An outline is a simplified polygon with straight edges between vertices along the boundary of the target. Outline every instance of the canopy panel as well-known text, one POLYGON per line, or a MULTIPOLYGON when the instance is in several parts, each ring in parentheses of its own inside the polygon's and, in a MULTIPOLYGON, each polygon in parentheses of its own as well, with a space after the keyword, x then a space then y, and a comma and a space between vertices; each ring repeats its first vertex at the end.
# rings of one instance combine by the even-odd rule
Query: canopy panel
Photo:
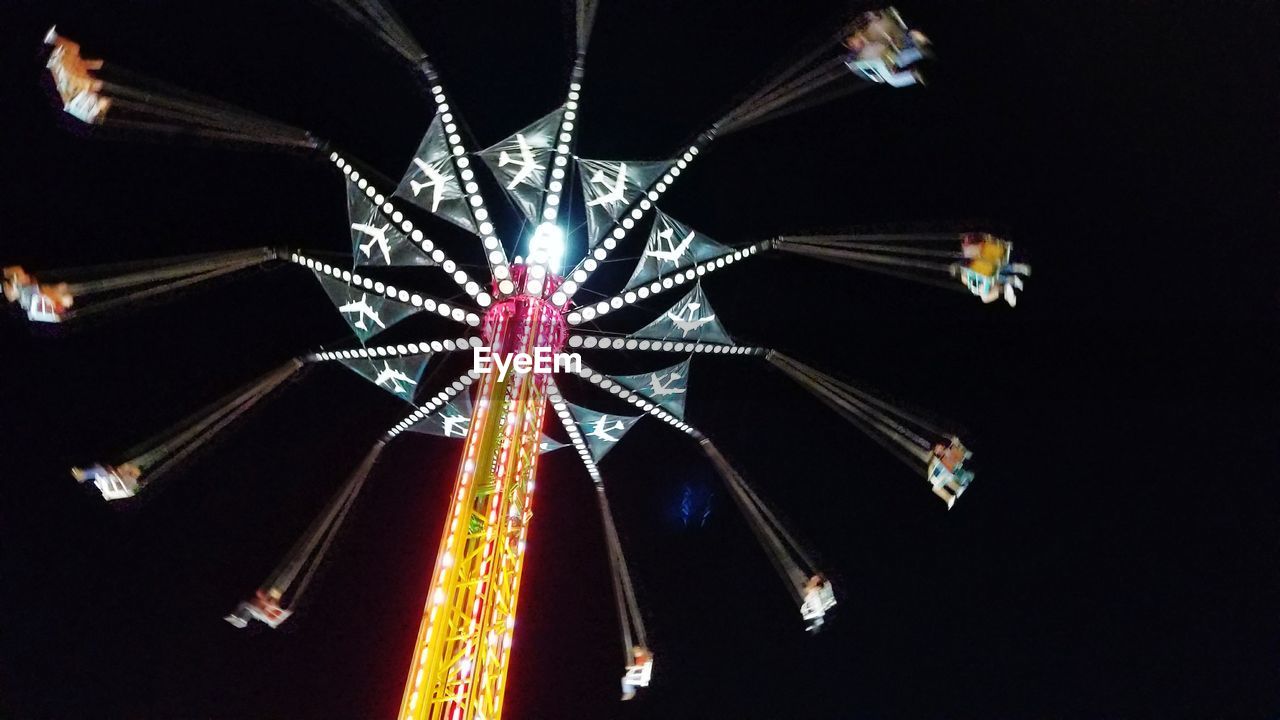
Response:
MULTIPOLYGON (((411 163, 394 194, 473 233, 478 232, 450 154, 444 133, 448 130, 438 114, 432 121, 411 163)), ((452 133, 458 129, 451 123, 452 133)))
POLYGON ((647 243, 632 276, 625 286, 628 290, 649 282, 658 277, 731 252, 732 248, 723 245, 677 221, 669 215, 655 209, 655 218, 647 243))
POLYGON ((366 190, 362 190, 348 176, 347 183, 348 207, 352 241, 352 255, 357 265, 392 266, 396 265, 431 266, 437 264, 414 243, 408 235, 380 213, 366 190))
POLYGON ((558 441, 544 434, 543 434, 539 444, 539 454, 555 451, 566 446, 566 444, 558 441))
POLYGON ((661 316, 630 336, 637 338, 672 340, 694 340, 727 345, 734 344, 701 290, 700 282, 687 295, 661 316))
POLYGON ((619 219, 626 209, 657 180, 670 164, 666 161, 651 161, 639 162, 594 160, 578 158, 583 193, 586 203, 590 247, 594 247, 614 221, 619 219))
POLYGON ((571 403, 566 403, 575 422, 582 432, 592 458, 597 464, 604 457, 641 417, 600 413, 571 403))
POLYGON ((468 390, 459 393, 442 408, 409 428, 410 431, 443 437, 460 439, 465 437, 469 430, 473 409, 468 390))
POLYGON ((685 361, 664 369, 642 374, 610 377, 627 388, 643 395, 683 421, 690 362, 687 358, 685 361))
POLYGON ((528 220, 537 225, 541 220, 539 214, 546 188, 547 169, 554 152, 556 133, 563 119, 564 109, 559 108, 478 154, 528 220))
POLYGON ((401 398, 411 402, 414 397, 418 384, 432 354, 425 354, 401 356, 386 358, 360 358, 339 360, 343 365, 380 387, 401 398))
POLYGON ((316 276, 325 290, 353 331, 362 342, 409 316, 421 311, 419 308, 358 289, 344 282, 327 277, 317 272, 316 276))

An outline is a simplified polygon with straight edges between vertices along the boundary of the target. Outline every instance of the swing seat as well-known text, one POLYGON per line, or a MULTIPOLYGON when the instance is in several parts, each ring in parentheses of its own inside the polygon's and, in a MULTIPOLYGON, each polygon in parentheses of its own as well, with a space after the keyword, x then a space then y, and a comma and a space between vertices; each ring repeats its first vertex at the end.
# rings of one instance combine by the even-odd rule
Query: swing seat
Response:
POLYGON ((136 494, 137 488, 136 483, 127 483, 115 472, 95 478, 94 483, 106 500, 110 501, 132 497, 136 494))
POLYGON ((974 477, 973 473, 957 466, 954 472, 947 469, 938 457, 932 457, 929 463, 926 474, 926 478, 932 486, 933 492, 946 502, 948 509, 952 508, 956 499, 966 490, 974 477))
POLYGON ((267 597, 259 592, 253 599, 240 603, 236 610, 223 619, 240 629, 247 626, 250 620, 257 619, 272 628, 276 628, 291 616, 292 610, 283 608, 279 605, 277 600, 267 597))
POLYGON ((634 665, 628 666, 623 677, 623 683, 633 687, 648 687, 651 678, 653 661, 649 660, 640 665, 634 665))
POLYGON ((837 603, 831 583, 827 582, 814 592, 807 595, 801 606, 802 618, 810 621, 820 619, 837 603))
POLYGON ((58 305, 50 298, 38 292, 33 295, 27 312, 29 320, 34 322, 53 323, 61 323, 61 318, 58 305))
POLYGON ((854 55, 850 55, 845 58, 845 65, 855 74, 872 83, 889 85, 893 87, 905 87, 917 84, 921 81, 918 73, 904 70, 895 70, 891 63, 889 58, 881 57, 866 59, 859 59, 854 55))
POLYGON ((137 493, 139 485, 135 479, 122 477, 116 469, 108 466, 97 465, 86 470, 73 469, 72 474, 81 483, 91 480, 93 484, 107 501, 122 499, 132 497, 137 493))

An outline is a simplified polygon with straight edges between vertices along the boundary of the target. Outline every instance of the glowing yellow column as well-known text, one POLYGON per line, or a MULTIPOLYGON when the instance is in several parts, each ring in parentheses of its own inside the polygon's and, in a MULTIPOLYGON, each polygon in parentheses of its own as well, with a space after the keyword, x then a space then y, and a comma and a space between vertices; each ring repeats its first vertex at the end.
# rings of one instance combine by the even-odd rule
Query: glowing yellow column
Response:
MULTIPOLYGON (((515 617, 546 398, 547 375, 513 373, 503 379, 496 373, 481 375, 471 421, 406 686, 399 717, 405 720, 495 720, 500 716, 515 617)), ((533 352, 540 347, 559 351, 566 331, 560 314, 540 297, 518 296, 495 305, 486 316, 484 332, 494 357, 533 352)))

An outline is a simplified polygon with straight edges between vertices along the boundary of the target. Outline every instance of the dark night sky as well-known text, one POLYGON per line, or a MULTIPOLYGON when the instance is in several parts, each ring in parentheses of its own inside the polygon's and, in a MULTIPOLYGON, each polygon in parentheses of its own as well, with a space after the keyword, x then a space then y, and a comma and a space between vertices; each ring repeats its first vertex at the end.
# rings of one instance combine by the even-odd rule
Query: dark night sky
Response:
MULTIPOLYGON (((820 553, 843 594, 828 632, 811 639, 696 445, 656 423, 641 423, 602 465, 658 656, 653 687, 630 705, 616 702, 620 650, 591 483, 570 453, 548 456, 541 467, 507 701, 508 718, 1274 718, 1280 710, 1280 503, 1276 503, 1276 394, 1266 380, 1275 373, 1276 66, 1277 13, 1265 3, 1008 3, 964 1, 899 7, 935 40, 940 57, 926 89, 869 92, 722 140, 671 190, 663 210, 729 243, 818 228, 984 224, 1008 233, 1036 267, 1018 309, 790 257, 767 257, 710 277, 704 286, 730 331, 962 423, 977 450, 979 479, 949 514, 921 480, 760 361, 697 357, 688 414, 820 553), (686 529, 670 517, 686 484, 714 494, 706 527, 686 529)), ((12 314, 0 324, 0 716, 20 718, 383 718, 397 708, 459 445, 408 435, 389 447, 298 615, 277 631, 235 631, 219 618, 257 585, 403 405, 340 367, 316 367, 130 508, 110 507, 66 476, 67 466, 109 456, 297 352, 343 341, 345 328, 314 280, 281 266, 57 337, 34 335, 12 314)), ((38 270, 269 244, 346 251, 344 191, 331 166, 283 154, 86 138, 66 128, 41 82, 39 39, 51 23, 107 60, 310 129, 390 177, 398 177, 430 119, 427 99, 406 67, 316 3, 11 1, 1 11, 3 212, 0 260, 38 270)), ((622 159, 664 157, 840 9, 835 3, 603 0, 586 73, 580 155, 622 159)), ((396 2, 446 80, 475 141, 489 145, 560 102, 570 54, 569 7, 554 2, 396 2)), ((455 336, 454 326, 421 318, 388 332, 388 339, 455 336)), ((608 372, 661 367, 667 356, 596 359, 608 372)), ((591 388, 566 380, 570 400, 620 410, 591 388)), ((478 259, 471 243, 444 229, 440 242, 478 259)), ((602 328, 633 329, 642 317, 618 315, 602 328)))

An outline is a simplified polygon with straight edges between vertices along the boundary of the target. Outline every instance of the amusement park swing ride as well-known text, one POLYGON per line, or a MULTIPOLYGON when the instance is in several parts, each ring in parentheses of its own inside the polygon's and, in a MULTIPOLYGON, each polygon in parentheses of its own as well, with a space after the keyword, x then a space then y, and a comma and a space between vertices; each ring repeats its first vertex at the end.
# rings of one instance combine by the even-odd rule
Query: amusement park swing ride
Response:
POLYGON ((386 444, 409 430, 461 440, 463 447, 398 718, 500 718, 540 454, 567 447, 543 432, 551 410, 596 489, 621 629, 624 657, 623 700, 649 684, 655 661, 598 465, 634 424, 646 415, 693 439, 705 451, 812 632, 837 603, 834 589, 799 541, 705 434, 684 419, 692 357, 706 354, 757 356, 777 368, 922 476, 949 509, 971 484, 970 450, 945 427, 772 349, 735 344, 701 287, 700 278, 768 252, 790 253, 1014 304, 1029 268, 1013 260, 1011 243, 986 233, 786 235, 739 245, 724 245, 658 209, 663 195, 717 138, 865 87, 905 87, 924 83, 920 68, 932 55, 930 42, 891 8, 867 12, 773 77, 669 159, 653 161, 598 160, 575 155, 585 58, 597 0, 577 0, 576 57, 563 104, 487 149, 469 149, 438 71, 399 18, 380 0, 326 0, 422 74, 436 114, 396 188, 381 187, 368 167, 307 131, 86 58, 78 45, 51 29, 45 39, 49 72, 66 113, 88 126, 307 152, 332 164, 346 185, 352 249, 350 265, 334 265, 300 249, 270 247, 58 273, 4 267, 4 295, 34 323, 68 323, 272 262, 287 262, 311 270, 360 343, 349 349, 324 349, 291 360, 109 463, 72 469, 77 481, 94 485, 109 502, 138 494, 310 363, 340 363, 411 404, 413 410, 384 434, 260 588, 225 619, 239 628, 257 620, 273 628, 289 619, 386 444), (488 278, 474 278, 403 212, 401 202, 436 216, 478 238, 485 256, 488 278), (648 223, 649 232, 637 265, 622 290, 595 302, 574 300, 608 256, 648 223), (560 356, 620 352, 682 357, 677 363, 635 375, 605 375, 583 363, 559 365, 560 356), (467 297, 461 302, 434 298, 376 279, 379 267, 414 266, 446 275, 467 297), (370 344, 379 331, 421 312, 461 325, 458 336, 396 345, 370 344), (476 179, 479 171, 491 173, 533 232, 505 242, 476 179), (430 359, 452 352, 492 358, 503 372, 470 370, 434 389, 418 389, 430 359), (564 400, 558 381, 570 374, 634 406, 634 416, 600 412, 564 400), (670 293, 671 306, 642 328, 623 334, 592 329, 614 311, 670 293), (581 198, 585 237, 565 231, 575 190, 581 198), (530 371, 511 359, 555 356, 554 372, 530 371))

